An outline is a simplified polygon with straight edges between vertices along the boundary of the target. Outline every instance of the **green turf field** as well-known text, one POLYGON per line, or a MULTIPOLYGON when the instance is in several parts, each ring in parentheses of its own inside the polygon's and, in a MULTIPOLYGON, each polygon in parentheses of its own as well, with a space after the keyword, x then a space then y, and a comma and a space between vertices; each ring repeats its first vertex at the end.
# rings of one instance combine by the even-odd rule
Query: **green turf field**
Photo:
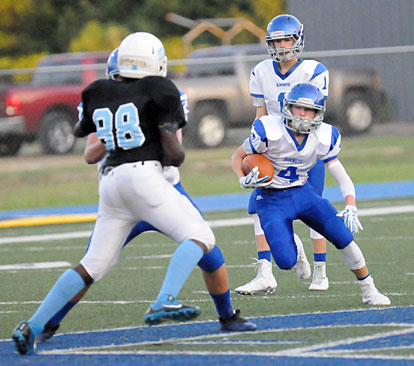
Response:
MULTIPOLYGON (((59 156, 54 155, 44 156, 19 156, 2 160, 0 167, 0 210, 28 209, 33 208, 91 204, 96 204, 98 200, 98 186, 96 166, 86 164, 81 154, 59 156)), ((339 157, 355 184, 366 183, 414 180, 414 145, 412 141, 412 136, 396 136, 374 137, 368 135, 355 137, 347 136, 343 138, 341 151, 339 157)), ((218 149, 194 150, 187 150, 185 162, 180 169, 183 184, 190 196, 232 193, 241 191, 238 181, 231 168, 231 156, 238 146, 227 146, 218 149)), ((326 186, 337 185, 330 174, 326 172, 326 186)))
MULTIPOLYGON (((147 233, 133 240, 123 251, 118 265, 104 280, 92 288, 85 298, 69 315, 62 324, 60 332, 64 333, 114 328, 144 326, 143 315, 149 304, 156 296, 164 276, 169 258, 176 246, 172 241, 157 233, 147 233)), ((257 317, 364 309, 373 308, 363 304, 359 287, 352 273, 348 271, 341 255, 333 246, 328 245, 327 272, 331 286, 327 292, 308 292, 310 280, 300 281, 293 271, 282 271, 274 267, 278 288, 273 294, 245 297, 232 293, 232 300, 235 308, 240 308, 244 316, 257 317)), ((105 350, 159 352, 175 351, 180 352, 272 352, 360 337, 374 337, 379 334, 413 328, 413 324, 405 326, 394 324, 354 324, 346 326, 322 327, 307 327, 303 329, 269 330, 252 334, 224 336, 218 332, 198 339, 162 342, 150 342, 105 348, 105 350)), ((414 268, 412 263, 414 211, 410 213, 364 216, 360 217, 365 229, 356 239, 364 254, 378 288, 390 297, 393 307, 414 306, 414 268)), ((76 264, 83 255, 88 239, 47 240, 40 238, 19 242, 20 236, 58 234, 80 232, 85 236, 92 228, 92 224, 78 224, 9 229, 3 229, 0 244, 0 266, 24 263, 53 262, 67 261, 72 265, 76 264), (16 242, 7 244, 7 238, 14 237, 16 242)), ((6 269, 0 267, 0 339, 8 339, 14 326, 21 320, 30 317, 58 277, 67 268, 51 269, 6 269)), ((232 290, 255 276, 255 268, 248 265, 256 255, 252 225, 214 227, 218 243, 225 256, 232 290)), ((199 306, 203 311, 197 321, 217 320, 214 306, 204 286, 198 267, 186 283, 179 296, 180 300, 199 306)), ((362 214, 364 209, 373 208, 414 205, 414 197, 408 199, 368 201, 360 203, 359 208, 362 214)), ((213 212, 206 215, 209 221, 249 217, 244 211, 213 212)), ((312 264, 312 252, 307 228, 302 223, 296 223, 295 230, 303 239, 308 257, 312 264)), ((414 350, 411 345, 381 352, 388 356, 414 358, 414 350)))

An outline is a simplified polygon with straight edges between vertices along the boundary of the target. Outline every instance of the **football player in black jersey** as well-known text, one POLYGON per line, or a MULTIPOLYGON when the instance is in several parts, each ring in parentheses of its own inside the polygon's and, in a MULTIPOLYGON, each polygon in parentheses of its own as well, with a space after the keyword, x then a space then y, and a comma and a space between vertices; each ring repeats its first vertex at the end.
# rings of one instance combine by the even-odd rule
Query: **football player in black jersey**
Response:
POLYGON ((209 253, 215 246, 215 237, 210 227, 199 212, 184 195, 175 190, 162 174, 163 166, 179 166, 184 160, 185 155, 175 131, 185 125, 185 120, 178 90, 172 82, 165 78, 167 61, 162 43, 152 34, 140 32, 126 37, 119 47, 118 64, 122 81, 108 80, 98 80, 86 88, 82 94, 84 113, 83 119, 77 123, 74 129, 75 136, 82 137, 94 132, 109 151, 99 189, 99 201, 98 216, 88 251, 77 266, 66 271, 58 280, 36 312, 29 321, 22 321, 14 331, 12 337, 19 354, 34 353, 35 336, 41 333, 47 321, 81 290, 100 280, 115 266, 123 245, 131 230, 138 221, 146 221, 180 244, 174 253, 162 286, 155 302, 151 304, 145 316, 145 322, 151 325, 170 319, 184 322, 200 315, 200 308, 178 302, 176 296, 192 271, 205 253, 209 253))
MULTIPOLYGON (((210 253, 203 255, 202 259, 198 262, 198 266, 202 269, 204 278, 209 292, 215 304, 219 317, 221 328, 224 331, 250 331, 255 329, 254 324, 246 321, 240 317, 240 311, 234 311, 231 303, 228 277, 224 262, 226 262, 217 244, 210 253)), ((64 318, 86 293, 88 287, 86 287, 72 299, 56 314, 47 322, 42 333, 38 338, 38 341, 45 342, 54 336, 64 318)), ((99 180, 101 177, 101 172, 108 154, 105 145, 100 142, 95 132, 88 135, 84 155, 85 159, 88 164, 98 164, 99 180)), ((195 205, 181 184, 180 175, 178 168, 171 166, 163 168, 163 174, 168 181, 181 193, 187 197, 195 205)), ((122 81, 122 79, 119 74, 118 61, 118 48, 111 53, 108 59, 107 66, 107 76, 112 79, 122 81)), ((146 222, 141 221, 135 225, 123 246, 124 248, 129 242, 142 233, 150 230, 159 231, 155 228, 146 222)), ((187 97, 183 92, 179 90, 186 121, 189 113, 188 106, 187 97)), ((79 114, 79 120, 83 119, 83 103, 78 106, 79 114)), ((180 128, 177 132, 178 139, 182 144, 182 132, 180 128)))

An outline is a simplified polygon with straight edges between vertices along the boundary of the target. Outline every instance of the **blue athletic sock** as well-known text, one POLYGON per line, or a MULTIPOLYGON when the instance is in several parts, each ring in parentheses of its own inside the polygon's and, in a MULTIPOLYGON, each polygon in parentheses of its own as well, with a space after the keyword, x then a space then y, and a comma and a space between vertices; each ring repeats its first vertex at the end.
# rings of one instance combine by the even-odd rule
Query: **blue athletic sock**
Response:
POLYGON ((216 309, 220 317, 225 318, 231 317, 234 313, 234 310, 231 303, 230 294, 230 290, 229 290, 222 294, 216 295, 210 293, 211 296, 215 304, 216 309))
POLYGON ((265 259, 270 262, 271 262, 271 252, 270 250, 268 251, 258 251, 258 259, 260 260, 265 259))
POLYGON ((360 278, 357 277, 358 282, 359 281, 362 281, 369 277, 370 275, 370 273, 368 273, 368 275, 364 277, 360 278))
POLYGON ((179 245, 170 261, 169 267, 165 278, 157 298, 157 302, 161 296, 166 294, 176 297, 181 288, 203 255, 203 251, 199 245, 189 239, 179 245))
POLYGON ((61 275, 61 276, 50 291, 38 309, 29 321, 31 325, 32 330, 35 335, 40 333, 48 320, 53 316, 71 299, 81 290, 85 287, 84 281, 78 273, 72 269, 69 269, 61 275))
POLYGON ((326 253, 314 253, 314 262, 326 262, 326 253))
POLYGON ((47 323, 47 325, 54 327, 60 324, 63 319, 78 302, 79 301, 73 301, 75 302, 70 301, 66 303, 63 308, 56 313, 47 323))

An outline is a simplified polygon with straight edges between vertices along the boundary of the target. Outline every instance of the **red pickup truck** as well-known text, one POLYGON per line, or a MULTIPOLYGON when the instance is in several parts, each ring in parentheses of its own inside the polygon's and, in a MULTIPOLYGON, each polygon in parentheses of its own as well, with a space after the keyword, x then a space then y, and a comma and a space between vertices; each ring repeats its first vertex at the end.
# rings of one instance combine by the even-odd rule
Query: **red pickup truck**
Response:
POLYGON ((23 142, 39 141, 44 152, 50 154, 64 154, 69 152, 73 149, 75 141, 72 131, 73 127, 77 120, 77 107, 80 102, 83 88, 98 78, 105 78, 105 66, 109 52, 89 53, 71 53, 45 56, 39 63, 29 85, 13 86, 6 88, 0 89, 0 155, 13 155, 17 154, 23 142))

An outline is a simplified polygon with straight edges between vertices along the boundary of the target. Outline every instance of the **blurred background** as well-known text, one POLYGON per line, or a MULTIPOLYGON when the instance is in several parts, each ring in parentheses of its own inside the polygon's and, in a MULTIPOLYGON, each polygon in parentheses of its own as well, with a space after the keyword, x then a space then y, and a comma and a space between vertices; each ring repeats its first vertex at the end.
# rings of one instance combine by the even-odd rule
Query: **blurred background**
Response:
MULTIPOLYGON (((393 160, 410 159, 409 142, 404 140, 414 135, 414 104, 411 100, 411 88, 414 83, 414 74, 410 71, 414 60, 414 3, 410 0, 329 0, 236 0, 229 3, 217 1, 167 2, 159 0, 82 1, 30 0, 18 2, 3 0, 0 6, 0 189, 0 210, 70 204, 93 203, 97 201, 96 169, 84 163, 82 155, 85 140, 75 141, 71 130, 77 119, 77 109, 83 88, 95 79, 105 77, 106 61, 109 54, 127 34, 138 31, 152 32, 164 42, 169 62, 169 77, 187 94, 190 112, 188 124, 184 132, 184 143, 187 150, 187 160, 182 170, 184 183, 191 195, 238 191, 239 187, 231 172, 230 155, 247 135, 255 113, 249 93, 249 75, 253 66, 268 56, 264 41, 268 22, 278 14, 292 13, 304 24, 305 50, 303 57, 317 59, 330 69, 330 82, 326 121, 338 127, 353 149, 377 146, 372 152, 377 160, 382 154, 393 160), (197 179, 207 170, 212 183, 207 186, 197 179), (211 178, 216 168, 219 178, 211 178)), ((386 180, 412 180, 412 166, 406 163, 403 170, 382 177, 386 180)), ((365 175, 353 179, 364 182, 372 180, 365 175)))

